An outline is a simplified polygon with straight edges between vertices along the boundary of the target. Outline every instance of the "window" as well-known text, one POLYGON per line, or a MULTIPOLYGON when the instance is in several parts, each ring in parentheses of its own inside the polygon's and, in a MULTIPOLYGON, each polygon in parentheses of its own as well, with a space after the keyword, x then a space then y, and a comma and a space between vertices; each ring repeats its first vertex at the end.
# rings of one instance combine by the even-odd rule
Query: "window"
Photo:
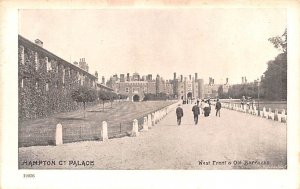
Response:
POLYGON ((24 55, 24 47, 22 46, 20 46, 21 52, 20 51, 21 55, 21 58, 20 56, 21 60, 20 59, 21 63, 22 64, 24 65, 25 64, 24 55))
POLYGON ((38 67, 38 55, 36 51, 35 53, 35 68, 37 71, 38 67))
POLYGON ((62 83, 64 84, 65 76, 65 69, 63 68, 62 83))
POLYGON ((127 93, 129 92, 129 88, 127 86, 125 89, 126 94, 127 93))
POLYGON ((134 86, 133 88, 132 86, 132 92, 136 91, 135 90, 134 86))
POLYGON ((24 86, 24 81, 25 80, 21 79, 21 88, 25 87, 24 86))
POLYGON ((51 64, 51 61, 50 63, 48 57, 45 58, 46 60, 47 71, 53 70, 52 69, 51 64))
POLYGON ((49 85, 50 84, 46 83, 45 88, 46 91, 49 91, 49 85))

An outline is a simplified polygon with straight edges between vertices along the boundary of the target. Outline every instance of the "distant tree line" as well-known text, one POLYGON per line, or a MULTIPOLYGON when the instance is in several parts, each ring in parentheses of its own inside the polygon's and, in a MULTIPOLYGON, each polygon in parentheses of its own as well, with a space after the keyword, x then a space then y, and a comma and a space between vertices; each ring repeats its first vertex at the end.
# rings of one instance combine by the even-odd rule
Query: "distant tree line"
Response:
POLYGON ((86 103, 96 101, 97 99, 101 100, 101 101, 103 105, 103 111, 104 109, 104 103, 110 101, 111 103, 111 107, 114 100, 120 99, 121 100, 129 98, 126 95, 118 94, 108 91, 98 91, 90 87, 83 86, 79 86, 79 87, 73 90, 71 94, 72 99, 77 102, 82 103, 83 103, 84 109, 85 111, 86 107, 86 103))
POLYGON ((254 98, 258 98, 258 87, 259 89, 260 98, 268 100, 287 100, 287 30, 285 30, 284 35, 280 36, 273 37, 268 39, 274 46, 276 48, 282 52, 273 60, 267 61, 268 67, 264 74, 261 78, 261 82, 255 81, 250 83, 233 85, 229 87, 228 92, 225 93, 223 90, 223 86, 218 87, 218 94, 219 98, 235 98, 240 99, 244 96, 254 98))

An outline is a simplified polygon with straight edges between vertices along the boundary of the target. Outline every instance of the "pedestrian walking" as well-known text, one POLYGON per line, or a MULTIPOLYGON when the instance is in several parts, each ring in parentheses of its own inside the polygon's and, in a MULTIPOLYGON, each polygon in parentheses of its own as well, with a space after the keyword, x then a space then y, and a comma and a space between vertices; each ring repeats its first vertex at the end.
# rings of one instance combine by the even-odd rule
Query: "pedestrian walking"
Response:
POLYGON ((200 110, 198 105, 197 104, 196 102, 192 109, 194 116, 194 121, 196 126, 198 123, 198 117, 200 113, 200 110))
POLYGON ((177 108, 176 108, 177 122, 178 126, 181 125, 181 119, 183 116, 183 110, 180 106, 180 105, 179 103, 177 108))
POLYGON ((216 106, 215 105, 216 112, 216 116, 218 116, 218 114, 220 118, 220 115, 221 104, 219 100, 220 99, 217 99, 216 106))
POLYGON ((207 117, 209 116, 210 112, 210 107, 208 101, 205 101, 204 108, 204 116, 207 117))
POLYGON ((204 114, 204 107, 205 103, 204 99, 202 99, 200 104, 201 112, 200 110, 201 114, 204 114))

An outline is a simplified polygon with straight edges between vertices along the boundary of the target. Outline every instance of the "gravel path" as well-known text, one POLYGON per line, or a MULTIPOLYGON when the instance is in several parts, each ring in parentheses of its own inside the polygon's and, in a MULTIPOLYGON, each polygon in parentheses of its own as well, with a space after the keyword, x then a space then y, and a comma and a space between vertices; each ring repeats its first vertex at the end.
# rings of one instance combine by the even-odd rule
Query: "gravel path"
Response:
POLYGON ((221 117, 215 117, 213 109, 211 116, 204 118, 202 115, 197 126, 193 125, 192 105, 183 105, 184 115, 181 126, 176 125, 175 111, 170 112, 166 117, 150 130, 146 132, 141 132, 139 137, 128 137, 112 139, 106 142, 92 141, 64 144, 60 146, 38 146, 19 148, 19 168, 34 168, 43 169, 47 168, 80 169, 208 169, 257 168, 286 168, 287 164, 286 152, 286 124, 281 123, 230 110, 221 109, 221 117))

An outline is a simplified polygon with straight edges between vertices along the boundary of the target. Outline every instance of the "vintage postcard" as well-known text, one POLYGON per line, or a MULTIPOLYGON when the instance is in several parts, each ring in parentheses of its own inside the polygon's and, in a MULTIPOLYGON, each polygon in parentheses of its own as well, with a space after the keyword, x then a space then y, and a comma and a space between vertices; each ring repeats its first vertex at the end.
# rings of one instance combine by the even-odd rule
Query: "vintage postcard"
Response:
POLYGON ((1 102, 2 131, 12 127, 13 138, 2 132, 3 140, 1 149, 7 149, 14 154, 13 162, 4 155, 1 160, 3 179, 9 164, 16 170, 9 174, 17 176, 18 184, 12 185, 3 180, 3 188, 54 188, 61 186, 73 188, 83 186, 94 188, 119 188, 146 187, 145 180, 158 178, 152 187, 161 187, 170 182, 169 188, 186 188, 184 183, 192 183, 193 188, 217 188, 222 187, 209 174, 213 173, 223 181, 229 179, 237 189, 243 186, 282 188, 297 188, 299 141, 297 134, 299 117, 299 57, 299 3, 278 1, 244 5, 232 2, 227 4, 202 2, 150 2, 133 1, 122 3, 106 1, 106 5, 96 3, 92 6, 92 2, 70 5, 44 6, 37 3, 30 7, 4 2, 8 7, 3 19, 14 35, 6 34, 7 38, 1 38, 1 46, 11 45, 11 54, 5 52, 1 73, 1 91, 4 95, 1 102), (251 176, 261 184, 247 180, 251 176), (117 183, 112 177, 121 178, 117 183), (206 177, 208 182, 198 180, 206 177), (171 174, 175 174, 172 178, 166 179, 171 174), (14 108, 6 106, 10 103, 14 108))

